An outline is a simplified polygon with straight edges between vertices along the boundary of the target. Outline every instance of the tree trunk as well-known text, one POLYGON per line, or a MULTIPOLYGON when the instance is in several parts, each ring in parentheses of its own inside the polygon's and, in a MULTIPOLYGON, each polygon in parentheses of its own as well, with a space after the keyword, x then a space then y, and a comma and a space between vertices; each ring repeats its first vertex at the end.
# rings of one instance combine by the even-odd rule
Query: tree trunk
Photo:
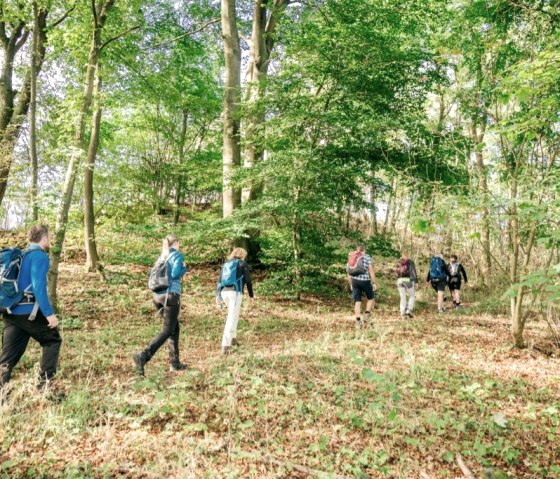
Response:
POLYGON ((31 171, 31 179, 30 196, 32 208, 32 218, 33 222, 37 222, 39 218, 38 197, 38 167, 37 146, 36 123, 36 109, 37 83, 38 73, 41 67, 42 60, 45 54, 45 44, 41 37, 46 35, 45 33, 47 12, 43 10, 39 13, 37 0, 32 0, 33 20, 33 41, 31 50, 30 73, 30 93, 29 116, 29 140, 31 171))
POLYGON ((177 182, 176 186, 175 197, 174 226, 178 224, 180 215, 180 207, 182 199, 182 192, 184 177, 183 172, 185 155, 184 154, 186 140, 186 136, 188 121, 188 111, 183 109, 182 114, 182 124, 180 136, 179 141, 179 150, 178 152, 179 156, 180 172, 177 178, 177 182))
POLYGON ((92 272, 97 271, 102 272, 102 267, 97 248, 95 232, 94 191, 93 184, 95 163, 99 145, 102 110, 100 97, 102 86, 101 65, 98 63, 96 70, 93 95, 94 106, 94 110, 92 122, 92 128, 83 179, 84 183, 83 189, 84 209, 84 224, 86 259, 86 270, 92 272))
MULTIPOLYGON (((6 35, 6 21, 2 19, 3 11, 3 2, 0 2, 0 45, 2 62, 2 67, 0 71, 0 206, 3 201, 12 164, 15 145, 28 109, 30 100, 31 70, 26 72, 19 94, 13 89, 14 59, 16 55, 26 42, 30 32, 24 28, 26 23, 22 20, 12 28, 11 36, 6 35), (18 99, 16 104, 16 95, 18 99)), ((41 53, 36 66, 38 75, 45 53, 44 44, 46 40, 46 32, 44 28, 38 31, 38 38, 37 51, 41 53)), ((42 9, 39 13, 39 24, 46 23, 47 11, 42 9)))
POLYGON ((387 207, 384 221, 383 230, 385 234, 388 232, 390 215, 391 213, 393 200, 396 188, 396 177, 392 182, 391 190, 389 193, 389 197, 387 203, 387 207))
POLYGON ((236 167, 240 165, 240 143, 239 132, 240 128, 239 109, 241 94, 240 72, 241 64, 241 55, 236 16, 235 0, 221 0, 221 13, 222 35, 224 48, 225 68, 224 100, 223 115, 223 218, 229 217, 241 202, 241 194, 239 190, 231 185, 231 178, 236 167))
POLYGON ((471 139, 475 145, 475 152, 476 166, 479 179, 479 189, 482 196, 483 205, 482 210, 482 237, 481 241, 483 249, 484 267, 484 274, 482 278, 489 279, 492 269, 492 262, 490 238, 490 217, 488 205, 489 196, 486 169, 482 151, 480 151, 478 146, 484 141, 486 125, 482 126, 480 133, 477 130, 476 124, 471 125, 471 139))
POLYGON ((57 300, 56 292, 59 267, 73 193, 78 168, 82 158, 86 156, 85 129, 92 101, 95 72, 99 59, 102 44, 101 39, 101 33, 107 17, 108 12, 116 0, 106 0, 101 4, 93 7, 94 28, 92 36, 80 109, 78 113, 72 151, 68 165, 62 195, 62 199, 56 217, 56 230, 54 243, 50 253, 51 265, 49 273, 48 292, 50 298, 56 308, 57 300))
MULTIPOLYGON (((519 282, 520 244, 521 239, 519 236, 519 222, 517 202, 518 190, 517 177, 518 171, 516 158, 516 165, 510 175, 510 197, 512 204, 510 215, 509 228, 511 256, 510 263, 510 283, 513 285, 519 282)), ((524 341, 523 337, 524 327, 524 323, 522 313, 522 308, 524 292, 524 288, 520 285, 517 289, 517 295, 510 300, 511 316, 511 332, 515 347, 519 348, 524 347, 524 341)))
MULTIPOLYGON (((266 79, 272 51, 274 47, 274 37, 279 19, 288 3, 288 0, 275 0, 269 16, 267 13, 267 8, 270 0, 254 0, 251 46, 247 71, 247 99, 250 113, 245 121, 245 137, 244 166, 248 169, 263 158, 263 150, 257 146, 256 139, 258 128, 265 123, 265 108, 260 104, 265 88, 264 83, 266 79)), ((242 195, 242 202, 244 203, 258 196, 263 185, 253 185, 249 188, 244 189, 242 195)))

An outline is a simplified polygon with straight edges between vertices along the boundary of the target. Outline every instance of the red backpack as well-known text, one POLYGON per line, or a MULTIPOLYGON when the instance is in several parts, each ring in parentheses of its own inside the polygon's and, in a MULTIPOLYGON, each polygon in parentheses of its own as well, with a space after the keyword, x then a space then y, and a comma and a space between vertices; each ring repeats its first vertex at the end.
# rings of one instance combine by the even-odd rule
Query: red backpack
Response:
POLYGON ((356 276, 367 273, 367 270, 364 265, 364 251, 356 251, 350 253, 348 258, 347 269, 346 267, 347 273, 351 276, 356 276))
POLYGON ((410 276, 410 260, 408 259, 403 259, 405 258, 398 260, 396 267, 397 276, 400 278, 409 278, 410 276))

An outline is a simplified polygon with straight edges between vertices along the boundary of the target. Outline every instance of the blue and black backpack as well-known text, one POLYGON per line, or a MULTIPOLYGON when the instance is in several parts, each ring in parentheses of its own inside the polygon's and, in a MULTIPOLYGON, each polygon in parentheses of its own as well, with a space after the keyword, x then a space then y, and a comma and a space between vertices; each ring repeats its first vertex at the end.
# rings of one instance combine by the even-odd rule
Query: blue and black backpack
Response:
POLYGON ((31 295, 30 291, 31 285, 25 290, 20 289, 18 283, 23 258, 27 254, 29 250, 22 250, 18 248, 5 248, 0 251, 0 313, 4 313, 11 314, 11 309, 23 301, 27 296, 31 295))
POLYGON ((217 295, 220 301, 220 305, 222 303, 222 299, 221 292, 225 287, 234 287, 237 294, 241 291, 242 277, 237 278, 237 273, 239 265, 239 259, 233 259, 228 261, 223 265, 221 273, 220 280, 217 286, 217 295))
POLYGON ((442 258, 437 256, 432 256, 430 264, 430 280, 435 281, 446 280, 448 276, 444 270, 444 263, 442 258))

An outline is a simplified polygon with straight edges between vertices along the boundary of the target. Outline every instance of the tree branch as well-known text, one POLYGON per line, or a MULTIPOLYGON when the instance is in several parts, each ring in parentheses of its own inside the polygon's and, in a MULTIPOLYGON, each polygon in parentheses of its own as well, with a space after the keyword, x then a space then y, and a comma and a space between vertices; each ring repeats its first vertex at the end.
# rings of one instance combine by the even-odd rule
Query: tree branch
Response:
POLYGON ((75 2, 71 8, 66 12, 65 11, 64 15, 53 23, 50 28, 54 28, 61 24, 77 6, 77 2, 75 2))
POLYGON ((216 23, 220 22, 221 18, 215 18, 206 22, 200 27, 194 30, 187 32, 169 40, 166 40, 159 43, 154 44, 149 48, 152 48, 168 44, 176 41, 187 36, 193 35, 200 32, 209 26, 216 23))
POLYGON ((91 4, 92 12, 94 20, 94 25, 96 29, 98 26, 98 16, 97 7, 95 1, 96 0, 91 0, 91 4))
POLYGON ((140 28, 139 24, 136 26, 132 27, 123 32, 116 36, 108 40, 102 44, 99 50, 101 51, 102 49, 112 42, 117 40, 123 37, 127 34, 131 32, 140 28))

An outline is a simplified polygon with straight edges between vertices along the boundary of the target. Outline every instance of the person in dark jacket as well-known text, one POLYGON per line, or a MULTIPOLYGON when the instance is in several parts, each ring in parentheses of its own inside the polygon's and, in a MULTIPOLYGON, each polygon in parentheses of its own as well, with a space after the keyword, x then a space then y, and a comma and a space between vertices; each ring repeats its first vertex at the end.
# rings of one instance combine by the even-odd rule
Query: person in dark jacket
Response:
POLYGON ((402 319, 413 318, 413 313, 415 301, 415 291, 418 287, 418 277, 414 261, 409 256, 409 252, 403 252, 401 258, 397 263, 396 267, 397 281, 397 286, 400 297, 400 310, 402 319), (407 301, 407 294, 408 296, 408 304, 407 301))
POLYGON ((40 345, 42 349, 39 377, 39 388, 43 388, 54 378, 57 368, 62 340, 58 328, 58 321, 48 297, 47 290, 47 275, 50 265, 48 253, 50 245, 49 233, 47 227, 40 225, 34 225, 28 232, 29 247, 25 250, 18 279, 18 289, 31 292, 23 301, 13 308, 10 314, 4 314, 4 326, 2 340, 2 352, 0 358, 0 386, 4 385, 10 380, 13 369, 18 363, 25 352, 30 338, 36 340, 40 345))
POLYGON ((216 301, 221 308, 222 298, 225 303, 228 311, 222 339, 222 354, 226 355, 230 353, 233 346, 239 346, 237 339, 237 328, 241 310, 245 287, 246 287, 252 304, 254 300, 254 295, 249 265, 245 261, 248 252, 245 249, 236 247, 233 250, 228 257, 228 263, 232 261, 237 261, 237 268, 236 272, 237 286, 223 286, 222 284, 224 267, 222 267, 218 287, 218 293, 216 301))
POLYGON ((145 364, 149 361, 166 341, 168 342, 170 372, 186 370, 188 366, 180 362, 179 349, 179 343, 180 329, 179 316, 181 304, 182 284, 182 278, 187 272, 183 254, 179 251, 180 243, 178 237, 174 235, 168 235, 163 242, 161 259, 167 260, 167 264, 169 279, 169 285, 166 290, 154 293, 153 302, 158 312, 163 318, 162 328, 160 332, 143 351, 133 355, 136 371, 143 376, 145 364))
POLYGON ((457 255, 450 255, 450 262, 448 265, 448 271, 449 275, 448 280, 448 286, 451 293, 455 308, 458 309, 461 307, 461 303, 460 294, 462 279, 464 279, 465 285, 468 281, 467 275, 464 267, 458 260, 457 255))

